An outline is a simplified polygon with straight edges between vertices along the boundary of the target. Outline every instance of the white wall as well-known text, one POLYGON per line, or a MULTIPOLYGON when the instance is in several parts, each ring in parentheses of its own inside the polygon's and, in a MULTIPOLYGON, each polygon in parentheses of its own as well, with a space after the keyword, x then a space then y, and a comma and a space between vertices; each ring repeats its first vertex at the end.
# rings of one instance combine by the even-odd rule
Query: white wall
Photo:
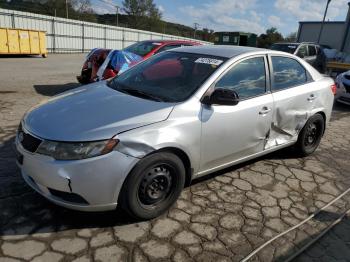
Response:
MULTIPOLYGON (((121 49, 138 41, 153 39, 188 40, 193 40, 193 39, 177 36, 163 34, 127 28, 105 25, 55 17, 4 9, 0 9, 0 27, 37 30, 46 31, 47 37, 47 47, 49 52, 86 52, 94 48, 102 48, 121 49)), ((211 44, 207 42, 196 40, 198 42, 211 44)))

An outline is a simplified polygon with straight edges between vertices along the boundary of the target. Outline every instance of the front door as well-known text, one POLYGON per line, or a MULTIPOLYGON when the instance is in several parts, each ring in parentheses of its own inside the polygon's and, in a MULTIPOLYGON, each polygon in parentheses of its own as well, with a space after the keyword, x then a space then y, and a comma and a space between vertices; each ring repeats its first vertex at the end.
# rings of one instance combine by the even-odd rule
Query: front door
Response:
POLYGON ((223 74, 223 75, 215 84, 213 88, 224 88, 231 89, 237 92, 241 101, 236 106, 210 105, 212 106, 202 105, 201 116, 202 125, 201 148, 201 158, 200 173, 262 151, 264 147, 269 131, 272 118, 272 113, 273 100, 267 84, 267 65, 265 56, 255 56, 240 61, 235 64, 223 74))

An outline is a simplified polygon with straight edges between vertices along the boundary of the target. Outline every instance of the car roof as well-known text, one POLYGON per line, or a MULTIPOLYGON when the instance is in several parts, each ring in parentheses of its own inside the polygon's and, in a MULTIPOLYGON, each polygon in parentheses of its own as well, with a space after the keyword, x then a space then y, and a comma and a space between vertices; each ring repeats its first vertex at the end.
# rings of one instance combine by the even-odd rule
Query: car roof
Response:
POLYGON ((294 45, 307 44, 318 45, 317 43, 313 42, 278 42, 273 44, 284 45, 294 45))
POLYGON ((199 54, 216 56, 230 58, 243 54, 248 53, 255 52, 259 52, 263 51, 270 52, 271 50, 264 49, 260 48, 250 47, 241 46, 223 45, 201 45, 199 46, 189 46, 181 47, 170 50, 171 51, 182 52, 199 54))
POLYGON ((194 41, 196 40, 191 41, 193 40, 164 40, 158 39, 155 39, 151 40, 146 40, 142 42, 152 42, 157 43, 168 44, 185 43, 195 44, 199 44, 201 43, 194 41))
POLYGON ((294 42, 276 42, 278 43, 274 43, 272 44, 283 45, 299 45, 302 43, 294 42))

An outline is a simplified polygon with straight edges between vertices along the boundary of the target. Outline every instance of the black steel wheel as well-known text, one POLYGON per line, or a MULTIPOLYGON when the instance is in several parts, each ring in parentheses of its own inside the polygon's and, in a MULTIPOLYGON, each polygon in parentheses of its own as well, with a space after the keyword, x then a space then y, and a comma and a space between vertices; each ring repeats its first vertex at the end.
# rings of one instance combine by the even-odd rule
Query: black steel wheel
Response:
POLYGON ((140 202, 147 207, 149 206, 156 205, 160 202, 167 198, 169 193, 171 192, 172 180, 172 176, 174 176, 174 169, 170 166, 165 164, 161 164, 151 168, 145 172, 144 176, 139 186, 138 197, 140 202))
POLYGON ((131 215, 139 219, 150 219, 158 216, 164 212, 176 201, 184 186, 185 180, 185 170, 182 160, 173 154, 166 152, 160 152, 158 153, 152 154, 142 159, 131 172, 124 183, 120 196, 120 200, 119 202, 126 211, 131 215))
POLYGON ((309 118, 299 135, 298 140, 295 146, 297 150, 302 156, 306 156, 311 154, 316 150, 319 145, 325 129, 325 122, 323 117, 319 114, 316 114, 309 118))

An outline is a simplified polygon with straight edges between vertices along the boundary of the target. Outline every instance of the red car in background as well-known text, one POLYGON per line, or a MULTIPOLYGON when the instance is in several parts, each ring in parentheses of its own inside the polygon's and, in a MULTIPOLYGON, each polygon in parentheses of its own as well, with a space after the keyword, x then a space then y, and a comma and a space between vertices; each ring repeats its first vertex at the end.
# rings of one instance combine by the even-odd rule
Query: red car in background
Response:
POLYGON ((171 49, 183 46, 187 46, 200 45, 200 43, 194 41, 182 40, 148 40, 144 41, 138 42, 124 49, 126 51, 131 52, 143 57, 143 59, 146 59, 155 54, 171 49))
POLYGON ((111 49, 96 48, 91 50, 87 56, 82 68, 81 73, 77 78, 78 82, 82 84, 87 84, 93 82, 97 75, 97 72, 99 68, 103 63, 111 50, 111 49))
MULTIPOLYGON (((182 40, 148 40, 134 43, 128 47, 124 48, 123 51, 130 52, 142 57, 144 60, 155 54, 171 49, 183 46, 187 46, 202 45, 199 43, 194 41, 182 40)), ((88 55, 86 60, 84 63, 80 76, 77 76, 78 81, 83 84, 85 84, 93 82, 97 79, 101 79, 101 76, 97 77, 98 70, 104 62, 108 55, 111 51, 111 49, 96 48, 91 51, 88 55)), ((119 72, 107 66, 108 72, 104 72, 102 78, 107 78, 104 76, 108 75, 110 78, 119 72)))

